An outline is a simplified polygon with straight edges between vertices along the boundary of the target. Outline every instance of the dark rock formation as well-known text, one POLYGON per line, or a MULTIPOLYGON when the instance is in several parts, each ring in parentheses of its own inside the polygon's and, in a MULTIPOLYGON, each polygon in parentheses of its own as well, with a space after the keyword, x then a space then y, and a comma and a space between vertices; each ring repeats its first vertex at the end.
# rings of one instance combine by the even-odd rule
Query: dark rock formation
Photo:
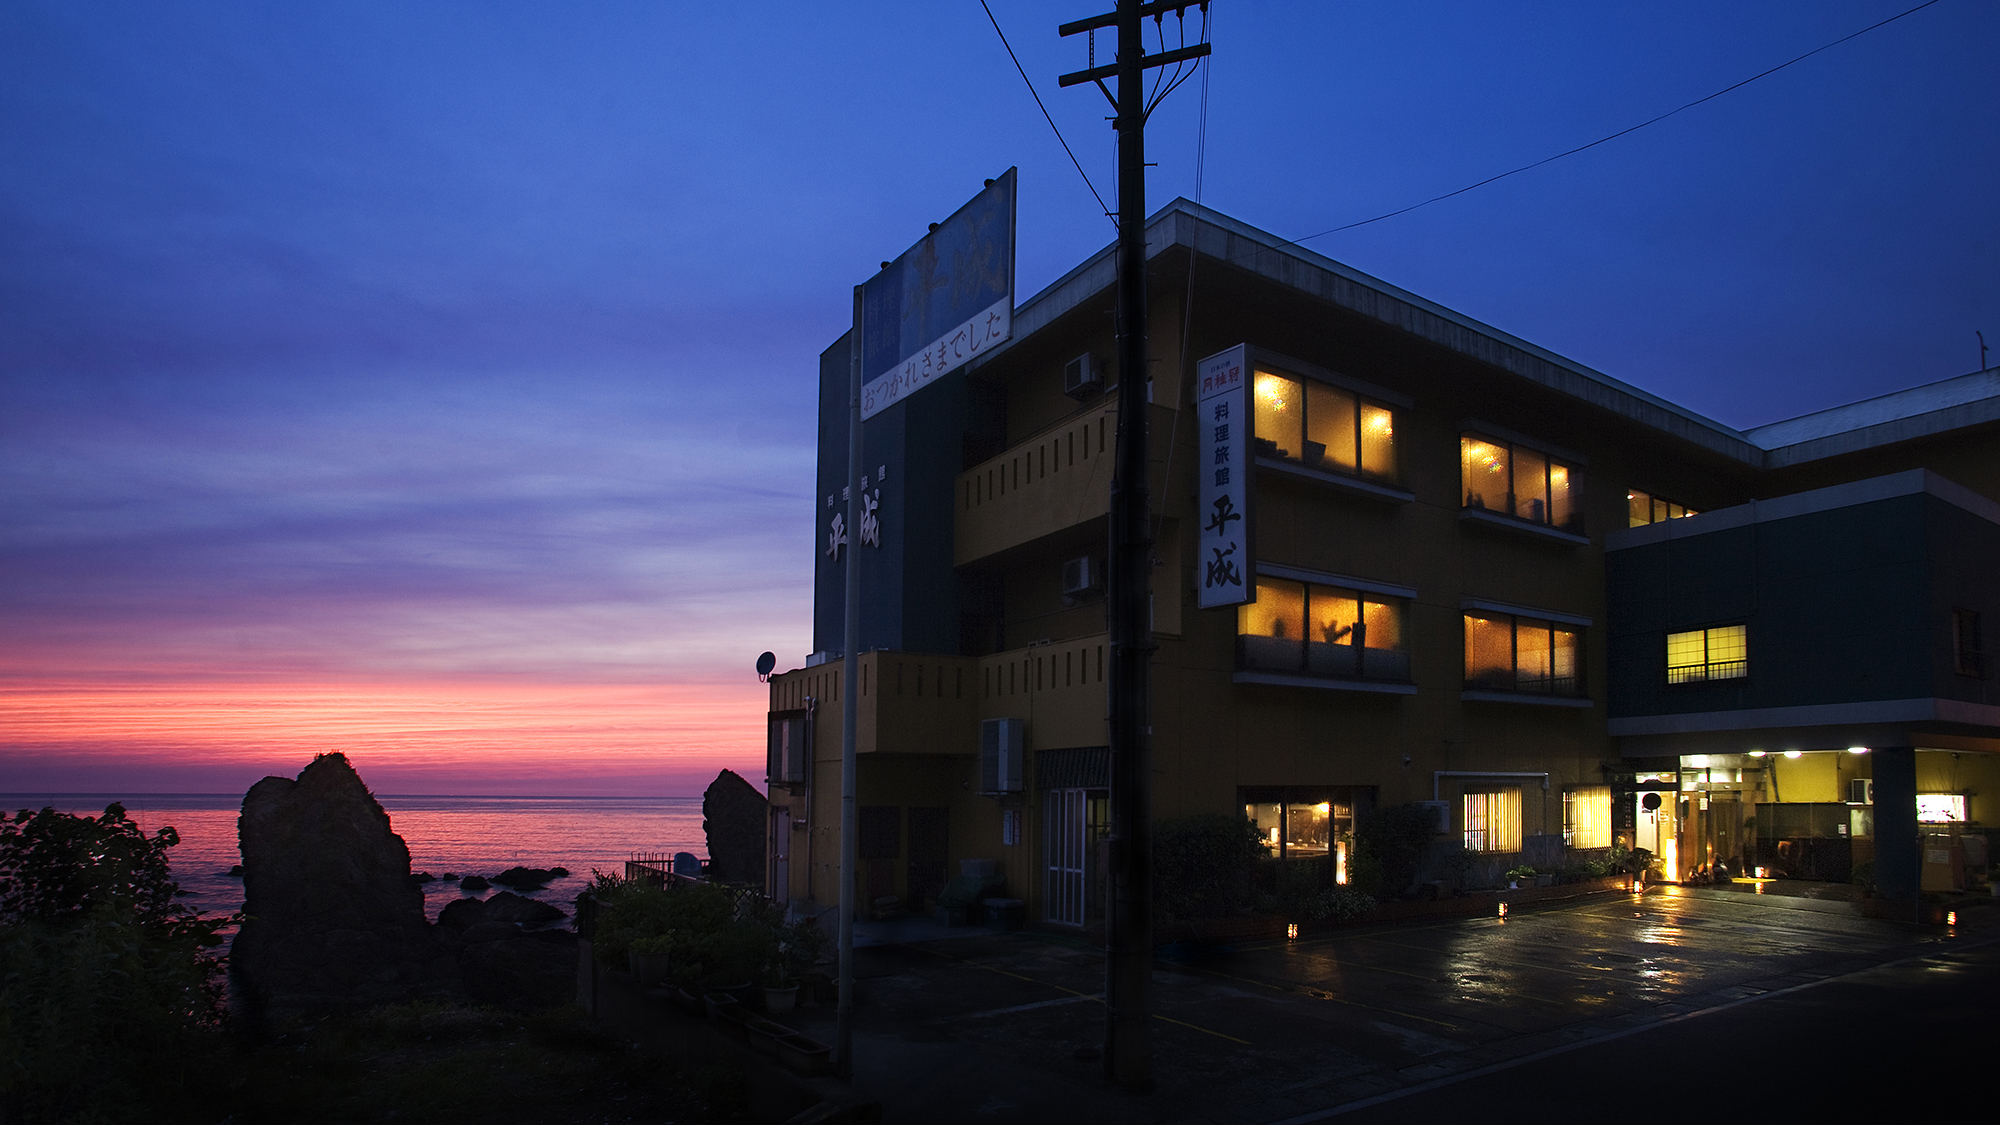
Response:
POLYGON ((478 875, 469 875, 460 880, 460 890, 473 893, 484 891, 490 888, 491 884, 487 879, 478 875))
POLYGON ((485 900, 462 899, 451 902, 439 913, 438 926, 461 930, 488 923, 506 923, 532 927, 545 925, 566 919, 567 915, 561 908, 507 891, 502 891, 485 900))
POLYGON ((567 869, 543 869, 514 866, 492 877, 491 882, 524 890, 539 890, 554 879, 567 876, 567 869))
POLYGON ((762 886, 764 882, 768 809, 766 797, 739 775, 724 769, 705 791, 703 799, 704 829, 707 837, 710 859, 708 874, 714 880, 762 886))
POLYGON ((245 921, 231 948, 231 971, 240 1011, 254 1021, 282 1021, 322 1011, 422 998, 454 998, 463 992, 454 945, 425 921, 422 890, 411 881, 409 851, 343 754, 318 755, 295 780, 268 776, 247 792, 238 826, 244 865, 245 921))

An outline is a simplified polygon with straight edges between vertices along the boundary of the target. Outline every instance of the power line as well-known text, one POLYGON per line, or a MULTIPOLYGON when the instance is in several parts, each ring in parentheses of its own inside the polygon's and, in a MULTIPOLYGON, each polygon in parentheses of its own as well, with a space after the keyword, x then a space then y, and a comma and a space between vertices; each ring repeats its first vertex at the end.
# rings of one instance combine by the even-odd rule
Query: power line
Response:
POLYGON ((1112 213, 1093 184, 1043 103, 1032 81, 1026 73, 986 1, 979 0, 1003 45, 1063 148, 1108 219, 1113 218, 1112 213))
POLYGON ((1659 122, 1789 67, 1859 36, 1887 25, 1936 4, 1941 0, 1927 1, 1722 89, 1662 114, 1580 146, 1493 176, 1450 192, 1375 217, 1346 224, 1289 241, 1295 244, 1388 219, 1473 190, 1503 179, 1587 150, 1659 122))

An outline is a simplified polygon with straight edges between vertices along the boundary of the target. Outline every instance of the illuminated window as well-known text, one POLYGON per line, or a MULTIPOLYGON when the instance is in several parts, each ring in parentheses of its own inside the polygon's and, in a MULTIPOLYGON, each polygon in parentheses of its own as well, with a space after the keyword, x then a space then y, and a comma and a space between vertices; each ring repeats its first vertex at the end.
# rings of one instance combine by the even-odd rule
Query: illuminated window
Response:
POLYGON ((1467 436, 1461 438, 1463 507, 1501 513, 1533 523, 1581 532, 1583 515, 1572 499, 1573 474, 1570 468, 1531 448, 1467 436))
POLYGON ((1465 684, 1468 689, 1519 693, 1579 696, 1583 691, 1580 673, 1580 630, 1544 620, 1503 614, 1482 612, 1464 614, 1465 684))
POLYGON ((1960 608, 1954 608, 1952 612, 1952 639, 1955 671, 1959 674, 1983 678, 1983 654, 1981 638, 1980 613, 1960 608))
MULTIPOLYGON (((1267 858, 1295 860, 1340 857, 1344 852, 1344 841, 1353 831, 1353 806, 1350 799, 1338 792, 1309 789, 1243 790, 1245 797, 1266 796, 1286 798, 1282 800, 1245 800, 1242 811, 1255 830, 1267 858)), ((1338 871, 1334 871, 1335 881, 1344 882, 1338 871)))
POLYGON ((1256 601, 1239 607, 1239 658, 1242 669, 1299 673, 1334 678, 1355 678, 1407 682, 1410 664, 1404 646, 1404 609, 1401 604, 1357 591, 1260 576, 1256 582, 1256 601))
POLYGON ((1254 380, 1255 445, 1259 455, 1287 460, 1317 469, 1382 478, 1396 477, 1394 414, 1388 407, 1373 403, 1350 392, 1315 381, 1297 379, 1268 371, 1257 371, 1254 380))
POLYGON ((1628 526, 1635 527, 1671 519, 1697 515, 1697 511, 1675 502, 1638 490, 1629 490, 1628 495, 1628 526))
POLYGON ((1488 792, 1470 792, 1463 795, 1464 847, 1470 852, 1519 852, 1521 845, 1521 793, 1518 787, 1488 792))
POLYGON ((1917 818, 1920 823, 1935 823, 1962 822, 1966 820, 1966 797, 1962 794, 1917 794, 1917 818))
POLYGON ((1740 678, 1747 677, 1747 626, 1734 625, 1668 634, 1667 639, 1667 675, 1669 684, 1740 678))
POLYGON ((1564 792, 1563 833, 1566 846, 1579 849, 1611 847, 1612 842, 1611 819, 1611 792, 1608 786, 1575 787, 1564 792))

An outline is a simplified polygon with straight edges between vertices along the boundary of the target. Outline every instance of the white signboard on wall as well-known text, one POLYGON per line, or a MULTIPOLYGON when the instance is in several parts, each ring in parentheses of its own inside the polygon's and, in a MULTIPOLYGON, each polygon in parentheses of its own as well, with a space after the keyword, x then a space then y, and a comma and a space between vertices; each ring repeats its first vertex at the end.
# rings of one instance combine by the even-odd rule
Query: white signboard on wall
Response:
POLYGON ((1197 364, 1196 418, 1200 504, 1196 515, 1200 532, 1195 576, 1200 608, 1224 607, 1254 601, 1249 475, 1251 470, 1252 418, 1249 409, 1250 376, 1245 347, 1241 345, 1202 360, 1197 364))

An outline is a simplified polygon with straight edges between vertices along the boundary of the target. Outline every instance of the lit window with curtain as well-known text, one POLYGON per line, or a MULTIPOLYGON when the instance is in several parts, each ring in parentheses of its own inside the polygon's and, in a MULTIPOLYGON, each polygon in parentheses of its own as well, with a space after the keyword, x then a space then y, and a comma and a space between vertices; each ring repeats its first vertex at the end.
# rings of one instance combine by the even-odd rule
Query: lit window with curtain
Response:
POLYGON ((1246 670, 1265 670, 1332 678, 1408 682, 1409 658, 1405 646, 1405 609, 1401 600, 1349 589, 1260 576, 1256 582, 1256 601, 1239 607, 1239 666, 1246 670))
POLYGON ((1536 449, 1505 442, 1464 435, 1461 440, 1463 507, 1509 516, 1531 523, 1582 533, 1583 521, 1580 505, 1575 500, 1573 470, 1536 449))
POLYGON ((1574 626, 1538 619, 1484 611, 1464 614, 1465 686, 1472 690, 1579 697, 1584 693, 1581 677, 1581 630, 1574 626))
POLYGON ((1667 677, 1669 685, 1747 677, 1747 626, 1735 625, 1667 634, 1667 677))
POLYGON ((1253 379, 1254 423, 1257 454, 1276 458, 1319 470, 1391 480, 1397 476, 1394 413, 1389 407, 1370 401, 1344 389, 1267 370, 1258 370, 1253 379))
POLYGON ((1463 797, 1463 843, 1467 851, 1500 853, 1517 852, 1521 849, 1521 819, 1522 801, 1520 788, 1507 788, 1501 790, 1465 793, 1463 797))
POLYGON ((1609 848, 1612 844, 1611 811, 1611 792, 1609 786, 1590 786, 1567 789, 1563 796, 1563 834, 1565 846, 1577 849, 1609 848))

